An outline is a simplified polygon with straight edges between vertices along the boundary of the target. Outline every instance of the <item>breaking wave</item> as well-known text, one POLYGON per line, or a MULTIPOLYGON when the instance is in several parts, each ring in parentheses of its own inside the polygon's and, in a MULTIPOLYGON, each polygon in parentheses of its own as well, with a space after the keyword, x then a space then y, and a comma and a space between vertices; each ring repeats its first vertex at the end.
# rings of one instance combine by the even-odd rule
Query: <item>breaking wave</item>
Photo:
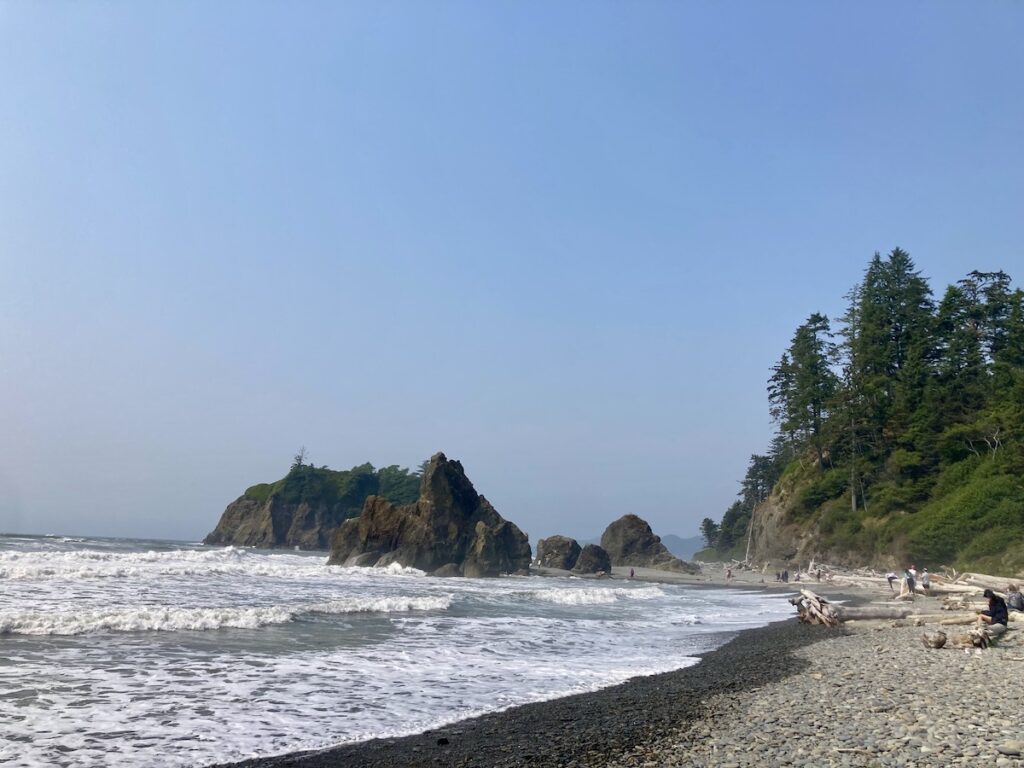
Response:
POLYGON ((349 598, 290 606, 201 608, 153 607, 84 610, 76 612, 54 611, 0 611, 0 634, 55 635, 75 635, 100 632, 202 631, 229 628, 252 629, 267 625, 286 623, 310 614, 385 613, 420 611, 443 611, 450 607, 453 596, 349 598))
POLYGON ((644 587, 642 588, 609 588, 553 589, 540 590, 530 593, 533 598, 543 601, 563 605, 613 604, 621 599, 636 599, 647 600, 665 596, 665 592, 657 587, 644 587))

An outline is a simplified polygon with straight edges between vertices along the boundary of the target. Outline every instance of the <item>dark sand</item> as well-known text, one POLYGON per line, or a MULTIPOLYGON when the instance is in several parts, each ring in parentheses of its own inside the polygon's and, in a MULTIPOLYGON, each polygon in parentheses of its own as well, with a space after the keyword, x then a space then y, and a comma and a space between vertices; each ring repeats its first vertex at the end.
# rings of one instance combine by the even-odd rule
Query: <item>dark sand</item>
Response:
POLYGON ((595 692, 521 706, 403 738, 373 740, 319 751, 248 760, 230 765, 251 768, 359 768, 465 766, 500 768, 514 766, 578 768, 603 765, 679 725, 715 717, 703 704, 707 694, 739 691, 761 686, 800 672, 808 663, 795 658, 790 651, 836 634, 836 630, 799 624, 795 618, 757 629, 745 630, 722 647, 702 655, 698 664, 675 672, 638 678, 595 692))

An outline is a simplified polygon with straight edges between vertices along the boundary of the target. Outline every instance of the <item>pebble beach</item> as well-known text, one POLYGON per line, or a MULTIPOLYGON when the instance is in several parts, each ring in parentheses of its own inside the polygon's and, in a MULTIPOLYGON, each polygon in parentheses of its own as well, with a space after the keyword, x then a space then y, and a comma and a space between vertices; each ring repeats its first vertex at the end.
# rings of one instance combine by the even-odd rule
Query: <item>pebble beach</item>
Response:
MULTIPOLYGON (((904 620, 848 622, 836 629, 800 624, 794 619, 747 631, 703 657, 698 665, 666 674, 638 678, 596 692, 518 707, 406 738, 377 740, 327 750, 242 762, 246 768, 375 768, 407 766, 614 768, 781 766, 877 766, 1024 765, 1024 741, 1020 704, 1024 699, 1024 645, 1018 620, 996 646, 986 649, 926 648, 921 634, 939 627, 904 620)), ((846 603, 868 604, 889 599, 883 582, 877 591, 812 584, 808 587, 846 603)), ((748 573, 733 585, 754 586, 759 577, 748 573)), ((772 585, 763 588, 795 591, 801 584, 772 585)), ((928 611, 935 611, 938 601, 925 597, 928 611)), ((659 578, 664 574, 637 573, 638 578, 659 578)))

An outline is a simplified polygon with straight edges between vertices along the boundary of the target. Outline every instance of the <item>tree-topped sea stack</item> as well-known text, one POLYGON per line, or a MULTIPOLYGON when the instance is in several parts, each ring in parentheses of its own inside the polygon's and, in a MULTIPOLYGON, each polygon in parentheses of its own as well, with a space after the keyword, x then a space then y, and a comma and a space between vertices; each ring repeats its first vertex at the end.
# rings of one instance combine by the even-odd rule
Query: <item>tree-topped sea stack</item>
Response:
POLYGON ((459 575, 477 577, 528 572, 531 552, 527 537, 516 525, 503 519, 486 499, 476 492, 459 461, 449 460, 441 453, 436 453, 422 475, 419 498, 415 503, 398 506, 379 496, 368 497, 360 515, 343 523, 333 536, 329 563, 336 565, 385 565, 396 563, 440 575, 459 575))
POLYGON ((646 567, 689 573, 696 573, 699 569, 673 556, 661 542, 660 538, 652 532, 650 525, 635 514, 627 514, 609 525, 603 534, 601 540, 601 547, 608 552, 612 565, 646 567))
POLYGON ((409 503, 416 498, 420 474, 394 465, 377 470, 369 463, 341 471, 308 465, 304 450, 296 457, 287 476, 273 483, 264 483, 252 486, 226 508, 216 527, 203 542, 209 545, 228 545, 267 548, 281 547, 326 550, 332 534, 343 521, 359 514, 367 497, 371 495, 383 496, 396 503, 409 503))

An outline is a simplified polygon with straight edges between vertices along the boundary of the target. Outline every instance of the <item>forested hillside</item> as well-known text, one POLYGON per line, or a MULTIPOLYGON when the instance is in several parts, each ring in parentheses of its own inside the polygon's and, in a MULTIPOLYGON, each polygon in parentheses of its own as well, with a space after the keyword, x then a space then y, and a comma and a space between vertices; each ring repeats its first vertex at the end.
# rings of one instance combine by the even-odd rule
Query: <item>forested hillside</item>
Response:
POLYGON ((834 327, 826 315, 813 312, 797 330, 769 376, 768 405, 778 430, 767 454, 752 456, 738 499, 718 523, 706 518, 701 529, 710 547, 702 556, 745 556, 750 538, 754 558, 818 556, 839 561, 886 565, 907 562, 1020 570, 1024 565, 1024 293, 1006 273, 974 271, 944 290, 938 300, 908 254, 898 248, 885 257, 875 254, 859 284, 847 295, 847 310, 834 327))

